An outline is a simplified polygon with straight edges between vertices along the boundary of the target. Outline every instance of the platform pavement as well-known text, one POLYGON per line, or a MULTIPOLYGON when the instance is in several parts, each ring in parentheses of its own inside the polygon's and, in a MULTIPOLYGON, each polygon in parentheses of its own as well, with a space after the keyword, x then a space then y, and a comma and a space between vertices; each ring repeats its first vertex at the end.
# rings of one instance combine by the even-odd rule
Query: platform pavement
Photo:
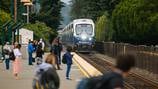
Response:
MULTIPOLYGON (((0 89, 32 89, 32 81, 34 73, 35 66, 36 65, 32 66, 27 65, 28 63, 26 59, 24 60, 23 58, 22 62, 23 70, 20 75, 20 80, 15 80, 12 73, 12 63, 10 63, 11 65, 11 69, 9 70, 5 70, 5 62, 1 63, 0 64, 0 89)), ((58 89, 76 89, 76 87, 78 83, 84 76, 80 71, 76 65, 74 64, 72 65, 71 76, 72 80, 68 80, 65 78, 66 66, 67 65, 63 64, 61 66, 62 70, 57 70, 58 73, 60 78, 60 88, 58 89)))

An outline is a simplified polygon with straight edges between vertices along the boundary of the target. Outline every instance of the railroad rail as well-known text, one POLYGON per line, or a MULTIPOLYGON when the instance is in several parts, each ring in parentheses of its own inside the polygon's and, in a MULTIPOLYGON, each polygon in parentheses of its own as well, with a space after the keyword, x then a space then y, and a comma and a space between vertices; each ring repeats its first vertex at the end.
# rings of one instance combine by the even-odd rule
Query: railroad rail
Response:
MULTIPOLYGON (((125 80, 125 89, 158 89, 158 84, 157 82, 146 78, 138 74, 133 70, 134 71, 130 72, 130 74, 125 80)), ((102 73, 104 74, 105 73, 109 71, 111 71, 115 64, 115 61, 108 60, 104 59, 104 60, 98 57, 94 54, 77 54, 80 56, 85 60, 92 65, 102 73)))

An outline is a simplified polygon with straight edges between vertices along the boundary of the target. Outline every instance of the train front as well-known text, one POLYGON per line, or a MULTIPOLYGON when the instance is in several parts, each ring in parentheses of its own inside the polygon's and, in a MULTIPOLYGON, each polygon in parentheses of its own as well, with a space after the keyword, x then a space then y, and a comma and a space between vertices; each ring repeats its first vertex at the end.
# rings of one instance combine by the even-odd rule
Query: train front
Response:
POLYGON ((94 24, 92 23, 83 23, 85 24, 81 23, 83 24, 76 24, 75 27, 75 49, 76 47, 77 51, 82 52, 87 52, 91 51, 92 47, 93 48, 95 40, 94 42, 94 24))

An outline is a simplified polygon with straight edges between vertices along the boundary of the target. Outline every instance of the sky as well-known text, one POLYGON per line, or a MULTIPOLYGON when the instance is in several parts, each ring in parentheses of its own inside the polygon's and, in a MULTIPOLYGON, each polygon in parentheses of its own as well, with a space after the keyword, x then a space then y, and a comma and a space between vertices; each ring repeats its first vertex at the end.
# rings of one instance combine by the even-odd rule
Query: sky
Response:
POLYGON ((60 0, 68 4, 70 0, 60 0))

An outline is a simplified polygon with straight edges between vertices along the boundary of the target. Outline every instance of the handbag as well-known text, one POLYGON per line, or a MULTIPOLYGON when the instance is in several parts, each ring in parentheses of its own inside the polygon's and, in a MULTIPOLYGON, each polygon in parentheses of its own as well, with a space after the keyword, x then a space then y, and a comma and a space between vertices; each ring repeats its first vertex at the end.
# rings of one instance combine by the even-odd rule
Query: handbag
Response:
POLYGON ((65 64, 67 63, 66 57, 65 53, 62 57, 62 63, 65 64))

